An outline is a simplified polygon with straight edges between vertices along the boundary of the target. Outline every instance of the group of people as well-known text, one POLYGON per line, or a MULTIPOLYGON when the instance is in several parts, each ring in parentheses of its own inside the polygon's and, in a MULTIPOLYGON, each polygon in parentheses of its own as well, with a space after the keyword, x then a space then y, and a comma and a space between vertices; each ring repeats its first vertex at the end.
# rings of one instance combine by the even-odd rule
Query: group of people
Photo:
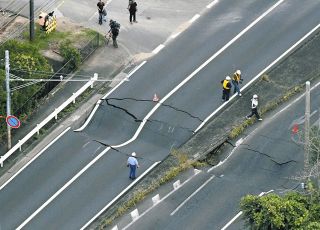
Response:
MULTIPOLYGON (((116 48, 118 48, 117 42, 117 38, 119 34, 120 28, 120 24, 114 20, 110 20, 109 23, 110 30, 108 31, 106 35, 106 39, 108 39, 112 38, 113 42, 113 46, 116 48)), ((136 16, 137 8, 137 4, 135 0, 129 0, 128 6, 127 8, 129 12, 129 20, 132 25, 133 22, 137 23, 136 16)), ((97 3, 98 12, 99 16, 99 20, 98 21, 100 25, 102 25, 104 20, 106 23, 107 19, 106 17, 107 17, 106 5, 102 0, 98 0, 100 1, 97 3)))
MULTIPOLYGON (((240 91, 240 84, 242 84, 243 78, 242 80, 241 72, 242 71, 238 70, 233 74, 232 78, 232 80, 230 76, 226 76, 224 80, 221 81, 222 87, 222 101, 224 102, 229 100, 230 95, 232 86, 233 86, 233 94, 237 94, 240 98, 242 95, 240 91)), ((259 114, 258 111, 258 95, 254 94, 251 100, 251 114, 250 114, 245 118, 250 119, 254 114, 258 120, 261 121, 262 121, 262 119, 259 114)))

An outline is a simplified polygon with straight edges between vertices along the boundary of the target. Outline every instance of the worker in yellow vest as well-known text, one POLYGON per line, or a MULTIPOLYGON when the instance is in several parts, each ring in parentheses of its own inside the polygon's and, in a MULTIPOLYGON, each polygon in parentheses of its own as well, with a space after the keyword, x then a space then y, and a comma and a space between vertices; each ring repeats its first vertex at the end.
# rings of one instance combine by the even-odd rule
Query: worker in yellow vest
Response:
POLYGON ((242 83, 241 72, 242 71, 238 70, 234 73, 232 80, 232 83, 234 87, 234 92, 233 92, 235 95, 236 91, 241 98, 242 95, 240 91, 240 87, 239 84, 241 84, 242 83))
POLYGON ((231 82, 231 78, 228 76, 227 75, 225 79, 221 81, 223 89, 222 97, 222 101, 228 101, 229 99, 231 88, 232 87, 231 82))

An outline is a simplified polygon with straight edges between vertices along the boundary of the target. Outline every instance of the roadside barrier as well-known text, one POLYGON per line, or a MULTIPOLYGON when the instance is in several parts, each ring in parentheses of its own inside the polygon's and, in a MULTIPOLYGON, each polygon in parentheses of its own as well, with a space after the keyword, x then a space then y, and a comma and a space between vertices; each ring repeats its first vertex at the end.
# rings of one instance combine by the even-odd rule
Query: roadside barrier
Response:
POLYGON ((48 117, 41 122, 41 123, 37 124, 35 128, 23 138, 6 153, 2 156, 0 156, 0 164, 2 168, 3 166, 3 162, 12 155, 15 151, 19 149, 21 152, 22 148, 22 145, 26 143, 33 135, 37 133, 39 136, 39 132, 42 127, 43 127, 50 121, 54 118, 57 120, 58 116, 58 114, 70 104, 75 103, 75 99, 79 96, 90 87, 93 88, 93 84, 98 78, 98 74, 94 74, 94 77, 83 86, 68 99, 51 113, 48 117))

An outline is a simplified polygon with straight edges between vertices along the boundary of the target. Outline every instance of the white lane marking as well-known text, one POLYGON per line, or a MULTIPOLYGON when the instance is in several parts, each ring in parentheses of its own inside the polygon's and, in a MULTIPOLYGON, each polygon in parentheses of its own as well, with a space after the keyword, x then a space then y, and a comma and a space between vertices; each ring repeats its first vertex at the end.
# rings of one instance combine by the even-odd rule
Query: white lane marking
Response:
POLYGON ((189 23, 192 23, 197 20, 200 16, 200 14, 197 14, 193 16, 189 21, 189 23))
POLYGON ((241 211, 237 214, 237 215, 232 218, 221 230, 225 230, 239 217, 244 213, 241 211))
POLYGON ((74 131, 74 132, 78 132, 83 130, 88 124, 91 120, 93 116, 99 107, 101 103, 101 100, 99 100, 96 104, 94 108, 85 122, 81 127, 75 130, 74 131))
POLYGON ((61 7, 64 3, 66 1, 62 1, 56 8, 57 9, 61 7))
POLYGON ((172 216, 182 207, 195 195, 204 187, 215 177, 214 175, 212 176, 202 185, 195 191, 184 201, 172 212, 171 212, 170 216, 172 216))
MULTIPOLYGON (((244 213, 241 211, 237 214, 237 215, 230 220, 221 230, 225 230, 239 217, 244 213)), ((267 192, 261 192, 258 196, 260 197, 269 193, 273 192, 275 190, 270 190, 267 192)))
POLYGON ((162 161, 157 161, 159 162, 156 162, 152 165, 142 174, 135 180, 125 189, 120 193, 111 201, 99 212, 83 226, 80 230, 84 230, 87 227, 99 216, 108 208, 115 202, 124 194, 133 186, 142 178, 156 166, 162 161))
POLYGON ((148 62, 146 61, 144 61, 141 63, 135 68, 130 72, 129 73, 127 77, 122 80, 111 90, 101 99, 105 99, 112 93, 122 84, 123 84, 123 82, 127 81, 131 76, 145 64, 148 62))
POLYGON ((154 54, 156 54, 165 47, 163 44, 160 44, 159 46, 155 48, 152 52, 154 54))
POLYGON ((97 13, 96 11, 89 19, 90 22, 94 16, 95 17, 97 14, 97 13))
MULTIPOLYGON (((179 190, 181 188, 193 178, 199 173, 199 172, 196 174, 194 174, 189 178, 182 183, 178 188, 174 190, 174 189, 165 196, 160 200, 152 206, 147 209, 147 210, 140 214, 139 218, 138 219, 133 221, 123 228, 122 230, 124 230, 131 226, 134 223, 140 218, 146 214, 159 204, 163 201, 165 200, 171 195, 175 192, 179 190)), ((200 172, 202 171, 200 170, 199 170, 200 172)))
POLYGON ((174 34, 170 37, 173 39, 180 35, 182 33, 180 32, 174 34))
MULTIPOLYGON (((112 93, 124 82, 128 81, 129 78, 139 69, 148 61, 144 61, 141 63, 135 68, 130 72, 129 73, 127 77, 123 79, 114 87, 103 97, 101 98, 104 99, 106 98, 112 93)), ((78 132, 84 130, 89 123, 93 117, 99 106, 101 102, 101 100, 99 100, 96 105, 95 107, 86 121, 79 129, 73 130, 76 132, 78 132)))
MULTIPOLYGON (((149 117, 159 108, 161 104, 165 101, 174 93, 192 78, 203 68, 232 44, 256 24, 264 17, 285 0, 281 0, 275 4, 243 30, 235 37, 231 40, 212 56, 200 66, 185 79, 164 97, 147 115, 143 120, 133 137, 129 140, 119 145, 112 147, 114 148, 118 148, 126 145, 130 143, 135 140, 141 131, 149 117)), ((34 213, 16 229, 20 229, 24 226, 38 213, 46 206, 57 196, 67 187, 83 173, 96 161, 103 156, 105 152, 107 152, 110 148, 109 146, 84 168, 74 177, 66 184, 61 188, 60 188, 56 194, 55 194, 46 202, 34 213)), ((123 83, 122 80, 119 84, 123 83)))
POLYGON ((108 147, 103 151, 96 157, 87 165, 80 171, 70 180, 54 194, 43 204, 33 213, 21 224, 17 227, 17 230, 19 230, 21 229, 29 222, 41 211, 49 204, 61 193, 71 184, 79 177, 98 160, 107 152, 112 148, 108 147))
POLYGON ((218 51, 202 64, 186 78, 180 83, 163 98, 159 101, 156 105, 146 116, 141 123, 133 137, 125 143, 112 147, 116 148, 124 146, 130 143, 136 139, 147 121, 151 116, 161 105, 163 103, 173 94, 192 78, 202 69, 206 66, 214 59, 226 49, 231 45, 245 33, 256 24, 276 7, 285 0, 281 0, 278 2, 270 8, 263 14, 260 16, 255 20, 235 37, 231 40, 218 51))
POLYGON ((29 165, 35 160, 45 151, 61 137, 68 131, 69 131, 71 127, 68 127, 48 144, 34 157, 26 164, 19 170, 8 180, 0 187, 0 191, 9 183, 17 176, 29 165))
MULTIPOLYGON (((319 24, 309 32, 299 40, 292 46, 286 51, 281 55, 274 61, 264 69, 257 75, 252 79, 243 87, 241 88, 241 92, 248 87, 254 82, 264 73, 267 71, 279 61, 286 55, 290 52, 303 41, 320 27, 320 24, 319 24)), ((195 133, 201 129, 204 125, 205 124, 217 113, 231 101, 236 97, 238 96, 235 94, 228 101, 224 103, 208 116, 198 127, 195 131, 195 133)))
POLYGON ((207 5, 206 8, 210 9, 208 8, 210 8, 219 2, 218 0, 214 0, 214 1, 207 5))
MULTIPOLYGON (((221 161, 216 165, 207 170, 207 172, 211 172, 214 169, 220 166, 226 162, 233 154, 238 147, 245 141, 250 137, 253 136, 260 127, 258 127, 254 129, 250 134, 243 138, 241 138, 237 141, 236 146, 237 147, 233 148, 229 155, 222 161, 221 161), (237 144, 238 142, 238 146, 237 144)), ((299 100, 305 96, 305 91, 304 93, 291 102, 283 108, 268 119, 268 121, 270 121, 293 105, 294 104, 298 102, 299 100)), ((320 82, 317 83, 317 84, 310 88, 311 91, 320 86, 320 82)))

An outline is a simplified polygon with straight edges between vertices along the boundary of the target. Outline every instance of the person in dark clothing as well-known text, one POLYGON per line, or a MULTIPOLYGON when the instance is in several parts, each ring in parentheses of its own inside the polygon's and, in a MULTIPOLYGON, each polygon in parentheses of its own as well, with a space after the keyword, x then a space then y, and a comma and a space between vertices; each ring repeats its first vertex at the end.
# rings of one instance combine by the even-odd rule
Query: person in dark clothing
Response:
POLYGON ((135 22, 137 23, 136 19, 137 3, 136 4, 135 0, 129 0, 129 2, 128 9, 130 14, 129 18, 131 25, 132 23, 132 18, 134 23, 135 22))
POLYGON ((99 0, 99 3, 98 1, 97 5, 99 16, 99 24, 102 25, 103 17, 105 16, 106 12, 104 8, 105 7, 105 3, 101 0, 99 0))
POLYGON ((231 82, 231 78, 228 76, 226 76, 225 80, 223 80, 221 81, 223 89, 222 100, 223 101, 228 101, 229 99, 231 88, 232 87, 231 82))
POLYGON ((109 26, 110 26, 109 34, 110 33, 112 34, 113 46, 116 48, 118 48, 117 41, 117 39, 116 41, 118 34, 119 36, 120 24, 113 20, 110 20, 109 26))

